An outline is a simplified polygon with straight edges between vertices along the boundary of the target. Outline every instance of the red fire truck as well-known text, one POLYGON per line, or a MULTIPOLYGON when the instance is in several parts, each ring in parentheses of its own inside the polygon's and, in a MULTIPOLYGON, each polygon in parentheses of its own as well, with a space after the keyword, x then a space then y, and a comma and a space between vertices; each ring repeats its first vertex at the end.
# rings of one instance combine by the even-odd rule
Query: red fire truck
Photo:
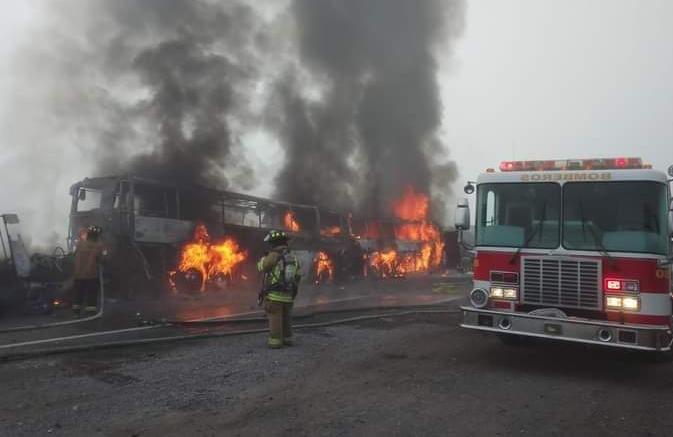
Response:
MULTIPOLYGON (((465 192, 471 194, 476 190, 476 223, 474 249, 474 286, 470 296, 470 305, 462 307, 463 317, 462 327, 497 333, 505 343, 518 343, 526 337, 538 337, 656 352, 658 356, 670 357, 672 344, 671 257, 671 237, 673 230, 673 207, 668 177, 637 158, 503 162, 498 173, 491 168, 466 185, 465 192)), ((459 202, 456 214, 456 228, 463 231, 470 228, 469 202, 465 198, 459 202)), ((668 172, 673 178, 673 166, 668 172)))

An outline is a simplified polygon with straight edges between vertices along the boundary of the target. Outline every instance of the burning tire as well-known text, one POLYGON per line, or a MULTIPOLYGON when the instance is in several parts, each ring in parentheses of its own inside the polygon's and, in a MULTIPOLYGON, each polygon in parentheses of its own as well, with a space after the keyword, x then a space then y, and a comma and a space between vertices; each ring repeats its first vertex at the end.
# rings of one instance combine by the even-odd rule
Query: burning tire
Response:
POLYGON ((189 269, 184 272, 176 272, 174 276, 173 281, 175 289, 181 292, 194 293, 199 293, 201 289, 201 286, 203 278, 201 272, 195 269, 189 269))

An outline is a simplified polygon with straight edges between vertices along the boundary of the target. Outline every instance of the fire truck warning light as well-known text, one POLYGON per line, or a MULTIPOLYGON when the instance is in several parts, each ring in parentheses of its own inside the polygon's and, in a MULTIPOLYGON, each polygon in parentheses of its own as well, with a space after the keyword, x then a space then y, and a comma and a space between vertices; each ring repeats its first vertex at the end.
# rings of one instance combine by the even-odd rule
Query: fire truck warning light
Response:
POLYGON ((501 163, 500 168, 502 172, 542 171, 593 170, 635 169, 651 168, 651 166, 644 165, 641 158, 634 158, 618 157, 620 158, 576 159, 563 160, 509 161, 505 161, 501 163))

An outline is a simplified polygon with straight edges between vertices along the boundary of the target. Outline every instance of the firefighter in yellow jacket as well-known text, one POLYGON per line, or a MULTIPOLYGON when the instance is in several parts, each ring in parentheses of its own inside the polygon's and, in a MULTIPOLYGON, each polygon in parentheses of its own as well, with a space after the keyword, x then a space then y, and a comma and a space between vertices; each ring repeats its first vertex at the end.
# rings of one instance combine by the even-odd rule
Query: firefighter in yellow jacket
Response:
POLYGON ((72 307, 73 311, 76 315, 80 315, 83 307, 85 312, 93 314, 97 313, 101 302, 98 302, 100 286, 99 279, 99 266, 103 259, 107 254, 105 247, 100 238, 102 230, 99 226, 90 226, 86 232, 86 238, 81 238, 77 243, 75 254, 74 271, 73 275, 74 279, 74 288, 75 294, 72 307))
POLYGON ((262 289, 260 293, 260 303, 263 303, 266 314, 269 321, 269 331, 268 346, 272 348, 278 348, 292 344, 292 336, 291 315, 294 299, 297 295, 300 278, 300 266, 296 256, 288 248, 288 237, 284 231, 274 231, 268 233, 264 240, 271 246, 269 252, 259 260, 257 266, 259 271, 264 274, 262 289))

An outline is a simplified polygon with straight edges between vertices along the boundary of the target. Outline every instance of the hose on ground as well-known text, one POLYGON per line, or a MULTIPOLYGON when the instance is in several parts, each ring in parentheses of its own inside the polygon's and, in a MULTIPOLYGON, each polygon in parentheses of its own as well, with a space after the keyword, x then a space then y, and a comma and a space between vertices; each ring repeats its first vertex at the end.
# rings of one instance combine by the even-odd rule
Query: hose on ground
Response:
MULTIPOLYGON (((447 308, 446 306, 435 303, 433 304, 407 305, 399 305, 383 306, 377 305, 365 307, 334 309, 319 311, 312 311, 305 313, 293 314, 293 319, 298 319, 307 318, 323 314, 331 314, 348 313, 370 311, 403 311, 421 310, 430 308, 441 309, 447 308)), ((192 320, 170 319, 160 321, 171 325, 182 326, 188 326, 232 324, 262 321, 266 320, 266 316, 258 317, 235 318, 231 317, 217 317, 205 319, 192 320)))
POLYGON ((99 266, 98 271, 99 289, 98 304, 98 311, 93 315, 87 317, 64 321, 29 325, 0 329, 0 334, 7 333, 24 331, 66 326, 90 321, 98 319, 102 317, 104 313, 104 299, 105 295, 104 291, 103 270, 102 266, 99 266))
MULTIPOLYGON (((249 329, 225 332, 210 332, 204 333, 129 340, 114 341, 87 345, 80 345, 21 352, 0 356, 0 362, 13 361, 52 355, 108 349, 144 345, 190 340, 194 340, 227 337, 263 333, 268 332, 268 328, 249 329)), ((393 317, 398 317, 422 314, 458 314, 461 310, 443 309, 432 309, 428 308, 376 314, 371 314, 313 323, 295 324, 292 328, 299 330, 320 328, 362 321, 393 317)))

